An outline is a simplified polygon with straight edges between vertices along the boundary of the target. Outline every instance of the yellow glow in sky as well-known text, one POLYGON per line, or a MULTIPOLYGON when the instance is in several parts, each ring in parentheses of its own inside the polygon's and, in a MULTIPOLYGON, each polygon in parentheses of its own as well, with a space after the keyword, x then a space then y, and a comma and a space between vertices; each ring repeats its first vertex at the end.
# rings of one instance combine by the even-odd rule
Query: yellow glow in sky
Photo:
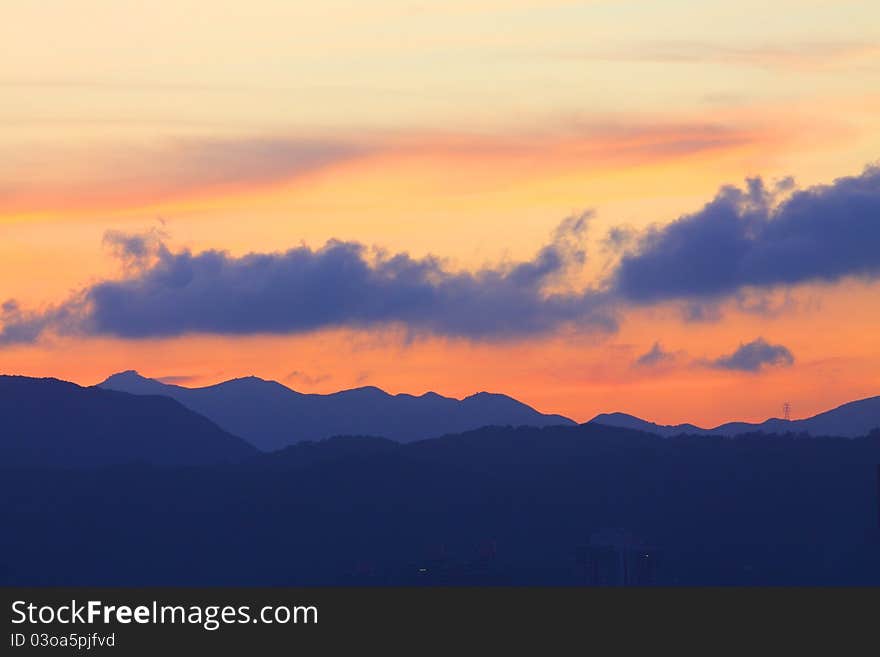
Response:
MULTIPOLYGON (((94 282, 120 273, 101 240, 106 231, 162 227, 171 249, 273 252, 339 238, 420 256, 434 254, 460 270, 532 257, 564 217, 592 210, 585 277, 593 281, 602 276, 602 236, 612 227, 646 228, 697 210, 721 187, 759 174, 770 180, 790 175, 805 186, 857 173, 880 155, 880 4, 854 1, 708 2, 475 0, 470 2, 229 0, 146 3, 133 0, 5 0, 0 12, 0 297, 39 310, 94 282)), ((0 370, 94 382, 116 370, 134 368, 153 376, 185 375, 198 384, 251 373, 277 379, 297 389, 325 391, 367 383, 417 393, 427 389, 459 396, 483 389, 505 391, 541 408, 584 420, 601 411, 624 410, 666 422, 765 418, 786 398, 805 413, 880 391, 877 287, 867 281, 795 289, 796 310, 760 318, 733 310, 714 323, 686 323, 673 307, 628 310, 616 335, 566 334, 487 344, 434 337, 408 341, 398 332, 335 330, 303 335, 126 340, 67 336, 25 345, 0 345, 0 370), (787 345, 797 357, 795 366, 758 374, 721 373, 693 365, 762 335, 787 345), (629 364, 658 340, 681 356, 661 369, 635 370, 629 364), (856 318, 844 328, 835 319, 843 314, 856 318)))

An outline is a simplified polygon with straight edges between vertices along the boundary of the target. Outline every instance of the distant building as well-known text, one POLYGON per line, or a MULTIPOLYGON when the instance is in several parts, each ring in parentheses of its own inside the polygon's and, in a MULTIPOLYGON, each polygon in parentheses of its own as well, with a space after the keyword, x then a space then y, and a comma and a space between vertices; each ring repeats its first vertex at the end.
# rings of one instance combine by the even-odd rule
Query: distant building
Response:
POLYGON ((578 548, 576 557, 579 579, 582 584, 589 586, 650 586, 656 583, 658 563, 658 554, 657 549, 634 537, 627 531, 620 529, 604 529, 594 533, 587 545, 578 548))

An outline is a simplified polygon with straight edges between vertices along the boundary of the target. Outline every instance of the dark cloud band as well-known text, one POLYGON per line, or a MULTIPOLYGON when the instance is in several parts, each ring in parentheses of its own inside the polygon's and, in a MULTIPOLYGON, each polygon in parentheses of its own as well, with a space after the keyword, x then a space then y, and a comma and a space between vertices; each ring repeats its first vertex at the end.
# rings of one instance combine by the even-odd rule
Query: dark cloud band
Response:
POLYGON ((624 253, 613 277, 612 289, 620 298, 637 303, 652 303, 674 299, 717 299, 731 295, 746 287, 763 288, 813 282, 835 282, 847 277, 880 277, 880 168, 872 167, 859 176, 838 179, 832 184, 795 192, 780 203, 775 202, 788 185, 770 190, 761 179, 751 179, 746 189, 726 187, 700 211, 644 233, 635 249, 624 253))
POLYGON ((34 316, 23 313, 12 303, 6 312, 0 341, 33 341, 45 329, 129 338, 165 337, 193 333, 242 334, 306 332, 329 327, 364 327, 400 323, 412 332, 478 339, 501 339, 546 332, 570 323, 602 330, 613 330, 616 325, 602 292, 554 293, 547 289, 570 268, 582 264, 585 255, 577 245, 586 225, 586 216, 565 220, 552 239, 532 260, 469 272, 452 272, 436 257, 414 258, 405 253, 387 255, 353 242, 332 241, 317 250, 303 246, 282 253, 256 254, 235 257, 223 251, 173 252, 154 236, 142 237, 108 236, 108 242, 133 271, 124 279, 99 282, 61 307, 34 316))
MULTIPOLYGON (((46 331, 135 338, 163 337, 194 333, 238 335, 299 333, 334 327, 366 328, 397 323, 413 333, 493 340, 541 334, 566 326, 613 331, 616 327, 616 310, 624 304, 647 304, 679 300, 700 313, 688 319, 719 319, 718 303, 752 289, 763 290, 815 281, 834 282, 849 277, 880 277, 880 168, 867 168, 863 174, 790 194, 790 180, 770 189, 759 179, 752 179, 745 190, 727 186, 701 211, 635 237, 628 233, 604 241, 605 249, 623 249, 618 265, 600 286, 577 292, 558 292, 568 275, 587 258, 581 244, 590 214, 566 219, 533 259, 470 271, 454 271, 438 257, 415 258, 406 253, 387 254, 353 242, 331 241, 317 250, 305 246, 278 253, 257 253, 236 257, 221 251, 170 251, 160 230, 137 236, 109 233, 104 240, 125 265, 125 277, 96 283, 59 306, 40 312, 27 312, 10 300, 0 307, 0 343, 34 342, 46 331)), ((749 370, 756 357, 763 363, 786 362, 791 354, 756 341, 714 365, 749 370)), ((646 354, 649 363, 661 355, 646 354)))

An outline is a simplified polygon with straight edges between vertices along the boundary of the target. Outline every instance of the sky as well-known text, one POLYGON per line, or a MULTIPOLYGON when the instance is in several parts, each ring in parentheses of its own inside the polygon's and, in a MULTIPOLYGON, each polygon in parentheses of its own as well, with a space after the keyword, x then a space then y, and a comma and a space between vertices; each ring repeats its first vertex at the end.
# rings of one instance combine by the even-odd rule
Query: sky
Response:
POLYGON ((765 2, 484 0, 433 2, 396 0, 300 2, 282 0, 146 3, 129 0, 5 0, 0 15, 0 371, 94 384, 120 369, 194 386, 252 374, 307 392, 327 392, 364 385, 417 394, 430 390, 459 398, 482 390, 505 392, 542 410, 586 421, 599 412, 624 411, 663 423, 767 419, 791 402, 793 417, 804 417, 853 399, 880 394, 880 171, 880 7, 874 2, 808 0, 765 2))

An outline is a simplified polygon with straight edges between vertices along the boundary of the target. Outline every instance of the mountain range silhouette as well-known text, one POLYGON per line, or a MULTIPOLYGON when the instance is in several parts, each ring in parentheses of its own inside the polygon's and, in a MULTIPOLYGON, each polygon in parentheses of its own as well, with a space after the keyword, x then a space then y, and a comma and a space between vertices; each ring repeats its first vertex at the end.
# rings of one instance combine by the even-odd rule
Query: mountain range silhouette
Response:
MULTIPOLYGON (((852 439, 752 432, 732 438, 719 435, 660 435, 597 423, 539 426, 490 426, 407 443, 358 433, 319 440, 302 440, 271 452, 263 452, 173 399, 76 385, 54 379, 0 376, 0 585, 184 586, 189 585, 578 585, 576 556, 581 546, 610 527, 644 539, 657 554, 657 585, 880 585, 880 526, 877 514, 877 465, 880 461, 880 429, 852 439)), ((356 393, 379 399, 399 399, 369 388, 356 393)), ((873 405, 858 403, 834 410, 861 413, 873 405)), ((284 401, 289 394, 263 381, 255 389, 274 389, 284 401)))
MULTIPOLYGON (((305 440, 316 440, 342 435, 367 435, 384 437, 399 442, 408 442, 490 426, 529 426, 576 425, 575 421, 560 415, 548 415, 506 395, 481 392, 460 400, 429 392, 419 396, 404 394, 392 395, 376 387, 364 387, 327 394, 303 394, 276 382, 253 377, 240 378, 205 387, 191 388, 163 383, 130 370, 112 375, 98 385, 102 388, 138 395, 159 395, 174 399, 193 411, 205 416, 227 431, 243 438, 264 451, 271 451, 305 440)), ((796 433, 817 436, 858 437, 880 426, 880 400, 879 396, 848 403, 806 419, 790 421, 774 418, 761 423, 730 422, 707 430, 692 424, 660 425, 623 413, 603 413, 592 419, 592 423, 638 430, 666 437, 684 434, 732 436, 756 432, 781 434, 796 433)))
POLYGON ((808 418, 797 420, 786 420, 778 418, 772 418, 760 423, 730 422, 708 429, 689 424, 669 425, 660 425, 623 413, 600 414, 590 421, 594 423, 643 431, 666 437, 678 435, 710 435, 733 436, 757 432, 772 434, 794 433, 815 436, 832 436, 852 438, 868 434, 871 430, 880 427, 880 396, 850 402, 808 418))
POLYGON ((596 424, 578 426, 494 427, 404 444, 361 435, 304 442, 237 462, 170 467, 141 463, 99 467, 57 468, 15 466, 0 460, 0 585, 182 586, 459 585, 577 585, 576 551, 599 531, 620 527, 656 546, 658 585, 880 585, 880 529, 877 522, 876 465, 880 460, 880 433, 853 439, 747 435, 733 439, 715 436, 660 437, 642 432, 596 424), (480 557, 482 544, 497 546, 489 560, 480 557))
POLYGON ((407 442, 494 425, 530 426, 575 425, 571 419, 558 415, 546 415, 506 395, 481 392, 460 400, 429 392, 419 396, 404 394, 392 395, 376 387, 362 387, 329 394, 303 394, 276 382, 253 377, 238 378, 207 387, 193 388, 167 384, 141 376, 136 371, 126 371, 111 376, 99 384, 100 388, 140 395, 160 395, 174 399, 190 409, 205 416, 226 430, 247 440, 262 450, 273 450, 304 440, 317 440, 338 435, 369 435, 385 437, 400 442, 407 442))
POLYGON ((223 430, 211 421, 167 397, 133 395, 95 387, 85 387, 51 378, 40 379, 0 375, 0 416, 2 420, 2 438, 0 442, 0 458, 6 465, 90 466, 137 462, 165 465, 205 464, 236 461, 253 456, 258 451, 247 442, 223 430))

